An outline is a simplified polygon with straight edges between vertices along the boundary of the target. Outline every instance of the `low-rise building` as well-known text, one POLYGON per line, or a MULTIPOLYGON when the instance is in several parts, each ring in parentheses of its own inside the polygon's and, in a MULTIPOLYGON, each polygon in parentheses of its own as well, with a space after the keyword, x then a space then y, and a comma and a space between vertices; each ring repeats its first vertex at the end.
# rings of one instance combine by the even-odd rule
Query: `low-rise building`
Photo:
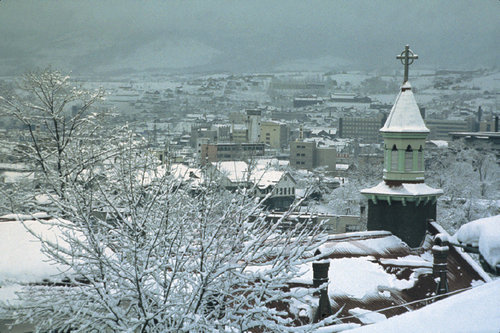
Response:
POLYGON ((425 124, 430 131, 429 140, 450 140, 450 132, 462 132, 469 131, 473 130, 474 125, 474 121, 462 120, 453 120, 431 119, 424 119, 425 124))
POLYGON ((252 166, 243 161, 223 161, 212 164, 210 168, 214 171, 218 173, 221 178, 221 185, 229 190, 236 190, 242 188, 251 189, 253 195, 261 200, 263 205, 269 209, 280 210, 287 210, 295 200, 296 182, 292 176, 287 172, 271 168, 269 165, 258 165, 252 166))
POLYGON ((214 162, 234 160, 250 159, 257 156, 263 156, 265 152, 265 145, 262 143, 229 143, 205 144, 201 143, 200 164, 204 165, 208 162, 214 162))
POLYGON ((379 132, 380 128, 383 126, 386 117, 382 114, 377 115, 379 116, 373 117, 345 117, 339 118, 338 127, 338 136, 341 138, 356 138, 366 142, 381 142, 381 136, 379 132))
POLYGON ((281 228, 294 228, 298 223, 310 226, 316 226, 321 223, 325 232, 329 234, 335 234, 359 231, 363 229, 363 225, 360 216, 354 215, 336 215, 317 213, 286 213, 272 212, 266 216, 266 220, 275 223, 281 220, 281 228))
POLYGON ((452 141, 463 140, 465 144, 476 149, 486 149, 492 151, 496 155, 497 161, 500 161, 500 132, 451 132, 450 135, 452 141))
POLYGON ((296 108, 312 105, 322 104, 325 101, 321 98, 314 95, 307 95, 305 96, 299 96, 294 98, 293 101, 293 107, 296 108))

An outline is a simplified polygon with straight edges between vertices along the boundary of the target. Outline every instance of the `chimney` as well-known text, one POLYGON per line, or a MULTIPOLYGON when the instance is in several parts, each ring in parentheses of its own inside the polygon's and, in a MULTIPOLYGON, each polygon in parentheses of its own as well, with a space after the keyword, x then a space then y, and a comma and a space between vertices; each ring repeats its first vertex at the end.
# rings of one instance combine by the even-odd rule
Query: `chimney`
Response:
MULTIPOLYGON (((331 305, 329 301, 328 292, 328 273, 330 264, 328 260, 327 259, 319 261, 312 263, 313 271, 313 284, 314 288, 319 288, 321 285, 319 304, 313 318, 313 322, 316 323, 333 314, 331 305)), ((315 256, 321 255, 320 251, 316 249, 315 256)))
POLYGON ((444 234, 437 234, 434 238, 434 244, 432 248, 433 260, 433 275, 437 283, 436 288, 436 295, 440 295, 444 294, 448 292, 447 269, 447 259, 449 251, 449 244, 447 236, 444 234))

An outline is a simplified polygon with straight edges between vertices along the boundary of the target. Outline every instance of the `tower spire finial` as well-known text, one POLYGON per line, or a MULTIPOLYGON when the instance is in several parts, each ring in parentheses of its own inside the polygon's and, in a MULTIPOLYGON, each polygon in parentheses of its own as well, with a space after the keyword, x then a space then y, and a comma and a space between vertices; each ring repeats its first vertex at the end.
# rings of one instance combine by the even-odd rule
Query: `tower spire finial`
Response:
POLYGON ((399 55, 396 58, 401 60, 401 62, 404 66, 404 79, 403 84, 407 82, 408 80, 408 74, 409 66, 413 63, 415 59, 418 59, 418 55, 415 54, 410 50, 409 45, 406 45, 404 51, 399 55))

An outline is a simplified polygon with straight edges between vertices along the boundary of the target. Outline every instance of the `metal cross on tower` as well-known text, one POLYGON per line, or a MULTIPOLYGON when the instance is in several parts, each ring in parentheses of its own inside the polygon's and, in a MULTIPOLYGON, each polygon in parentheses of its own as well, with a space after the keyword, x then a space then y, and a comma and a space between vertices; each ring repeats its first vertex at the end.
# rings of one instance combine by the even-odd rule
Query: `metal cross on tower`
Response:
POLYGON ((404 66, 404 79, 403 83, 406 83, 408 80, 408 73, 409 65, 411 65, 414 61, 414 59, 418 59, 418 55, 414 54, 409 48, 409 45, 406 45, 404 51, 399 55, 396 58, 401 60, 401 62, 404 66))

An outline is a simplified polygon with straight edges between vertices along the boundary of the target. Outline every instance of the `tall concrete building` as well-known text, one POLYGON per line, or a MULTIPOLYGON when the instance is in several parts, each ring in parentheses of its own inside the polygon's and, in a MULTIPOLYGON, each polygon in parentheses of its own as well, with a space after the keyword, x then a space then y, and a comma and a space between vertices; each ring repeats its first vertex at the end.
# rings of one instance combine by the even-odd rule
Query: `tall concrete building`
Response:
POLYGON ((308 142, 298 141, 294 141, 290 143, 290 166, 299 169, 303 169, 310 170, 314 169, 315 163, 315 156, 316 144, 314 141, 308 142))
POLYGON ((270 146, 272 148, 278 149, 283 148, 288 146, 289 128, 285 123, 272 121, 271 121, 261 123, 260 138, 260 142, 270 146))
POLYGON ((429 218, 436 220, 436 200, 442 194, 442 190, 429 187, 424 182, 424 156, 425 142, 429 132, 423 120, 407 78, 408 68, 411 51, 406 46, 404 59, 405 69, 405 79, 395 103, 384 125, 380 130, 384 140, 384 160, 383 181, 374 187, 362 190, 361 193, 368 198, 368 215, 367 226, 368 230, 388 230, 412 247, 419 247, 424 240, 429 218))
POLYGON ((316 141, 295 141, 290 143, 290 166, 299 169, 312 170, 318 167, 325 167, 327 171, 334 172, 336 169, 336 156, 337 152, 335 147, 317 147, 316 141))
POLYGON ((255 109, 248 109, 247 111, 246 109, 247 118, 246 120, 248 132, 248 142, 251 143, 257 143, 260 141, 261 123, 261 110, 255 109))

